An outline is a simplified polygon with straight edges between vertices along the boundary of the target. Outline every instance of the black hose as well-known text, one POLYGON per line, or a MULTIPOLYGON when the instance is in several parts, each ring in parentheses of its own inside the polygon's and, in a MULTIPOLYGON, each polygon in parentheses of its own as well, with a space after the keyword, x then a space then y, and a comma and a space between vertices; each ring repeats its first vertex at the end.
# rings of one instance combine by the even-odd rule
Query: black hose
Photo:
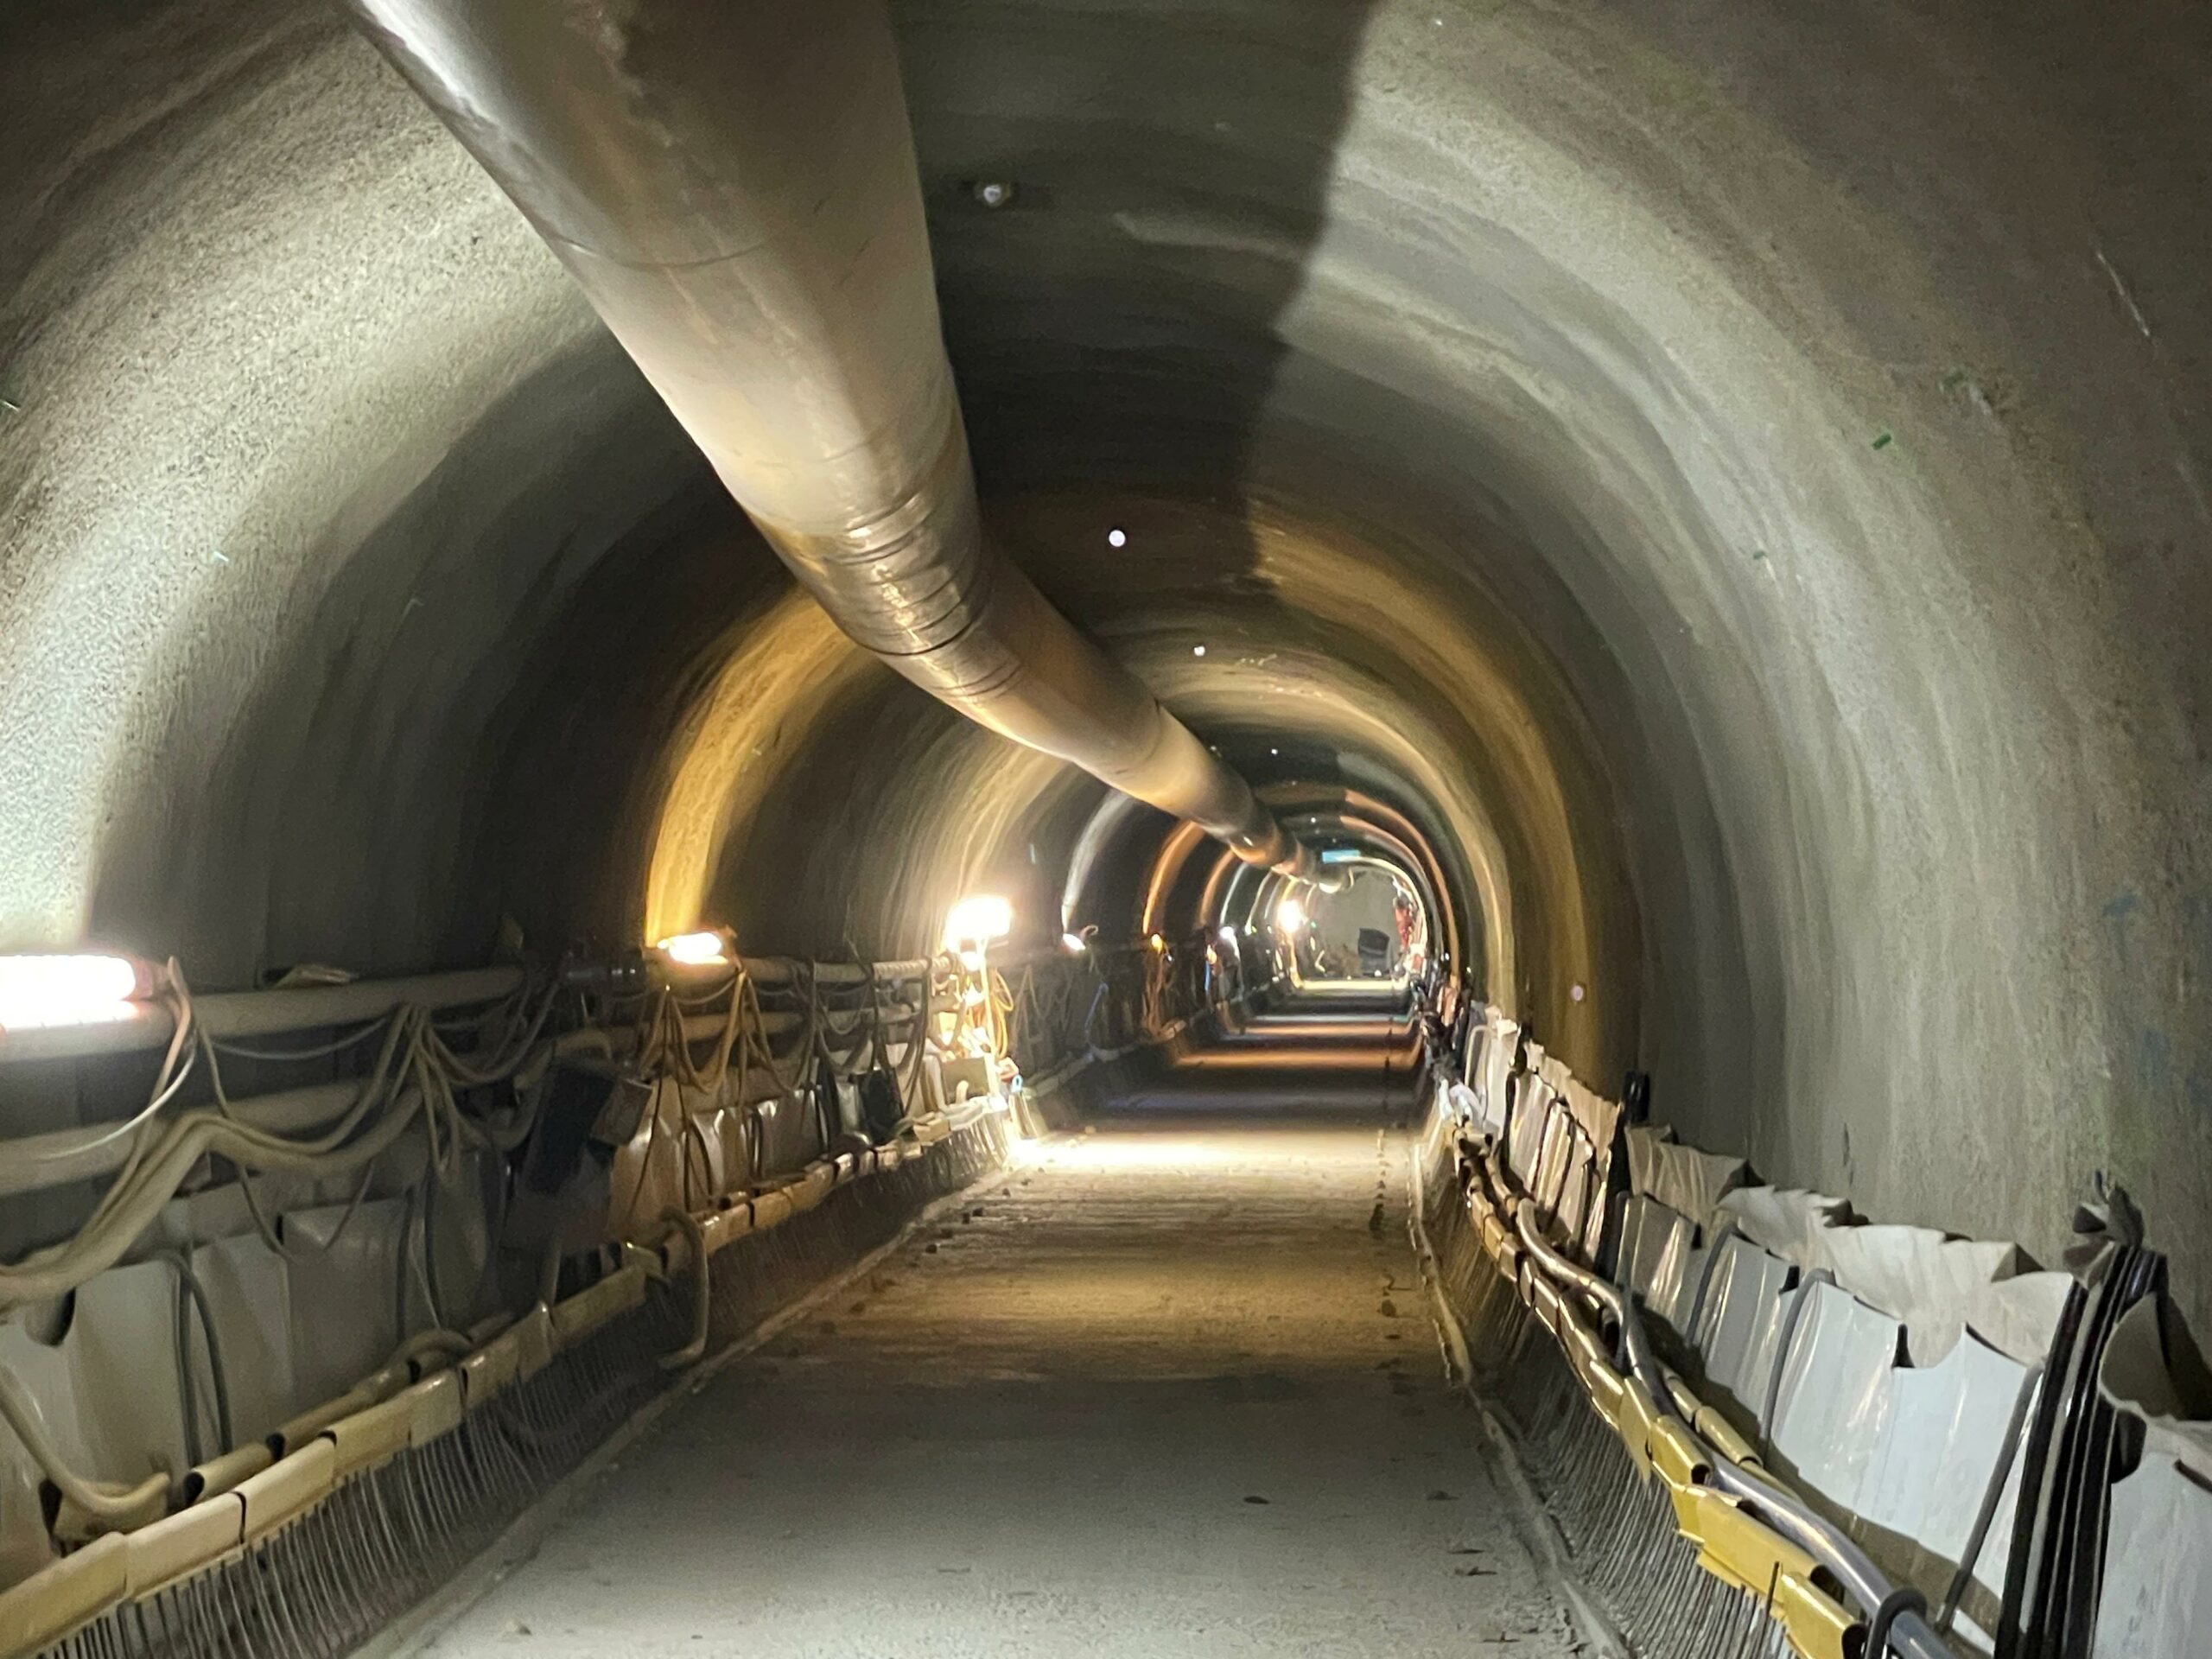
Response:
POLYGON ((222 1360, 217 1327, 205 1287, 183 1250, 161 1252, 157 1258, 168 1262, 177 1274, 177 1296, 175 1308, 174 1338, 189 1462, 196 1465, 205 1459, 200 1433, 197 1382, 192 1369, 187 1304, 196 1313, 207 1351, 217 1430, 222 1442, 218 1451, 228 1451, 235 1444, 233 1420, 226 1370, 222 1360))

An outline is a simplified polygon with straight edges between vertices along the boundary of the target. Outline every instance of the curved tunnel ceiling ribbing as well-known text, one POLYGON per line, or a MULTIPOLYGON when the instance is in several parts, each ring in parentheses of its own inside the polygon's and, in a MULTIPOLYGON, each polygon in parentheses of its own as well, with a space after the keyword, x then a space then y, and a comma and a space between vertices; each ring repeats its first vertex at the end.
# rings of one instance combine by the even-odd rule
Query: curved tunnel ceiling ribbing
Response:
MULTIPOLYGON (((1254 777, 1353 782, 1417 818, 1513 965, 1490 989, 1594 1079, 1639 1060, 1684 1132, 1894 1217, 2057 1244, 2065 1196, 2094 1167, 2137 1188, 2188 1285, 2212 1281, 2204 995, 2212 915, 2205 653, 2207 490, 2204 135, 2190 96, 2212 63, 2201 14, 2171 6, 2100 21, 2043 4, 1936 19, 1850 3, 1787 16, 1719 1, 1584 16, 1438 6, 1185 8, 901 6, 899 13, 947 325, 990 518, 1044 584, 1254 777), (971 185, 1012 180, 1014 205, 986 211, 971 185), (1103 529, 1128 518, 1128 557, 1109 566, 1103 529), (1625 1016, 1620 1047, 1577 1007, 1625 1016)), ((775 948, 911 949, 963 886, 1031 881, 1046 917, 1096 787, 994 753, 830 639, 779 635, 776 567, 694 484, 683 446, 501 200, 326 13, 276 3, 10 20, 5 346, 0 483, 0 939, 180 950, 209 983, 308 956, 383 969, 480 955, 503 910, 538 935, 638 936, 650 868, 775 948)))

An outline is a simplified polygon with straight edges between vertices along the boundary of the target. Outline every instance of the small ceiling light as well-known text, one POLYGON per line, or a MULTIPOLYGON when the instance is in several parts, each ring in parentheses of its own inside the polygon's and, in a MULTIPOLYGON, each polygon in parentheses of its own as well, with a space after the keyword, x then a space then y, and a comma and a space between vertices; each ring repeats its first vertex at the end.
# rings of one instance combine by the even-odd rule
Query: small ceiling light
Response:
POLYGON ((966 944, 979 944, 1006 937, 1010 931, 1013 919, 1010 901, 996 894, 982 893, 968 896, 957 902, 948 912, 944 941, 948 948, 957 950, 966 944))
POLYGON ((0 956, 0 1031, 110 1022, 131 1018, 134 1001, 152 993, 151 974, 133 959, 116 954, 0 956))
POLYGON ((1283 899, 1278 908, 1276 915, 1278 924, 1284 931, 1294 932, 1306 925, 1307 917, 1303 905, 1294 897, 1283 899))
POLYGON ((699 967, 726 963, 731 960, 723 934, 717 931, 697 931, 663 938, 655 948, 672 964, 686 967, 699 967))
POLYGON ((1107 533, 1107 540, 1109 546, 1115 549, 1121 549, 1126 545, 1128 539, 1126 531, 1119 526, 1109 528, 1107 533))
POLYGON ((1585 1000, 1586 993, 1585 988, 1580 982, 1576 982, 1572 985, 1570 994, 1573 1001, 1579 1003, 1585 1000))
POLYGON ((975 198, 984 207, 995 209, 1008 205, 1014 198, 1014 187, 1009 181, 1000 180, 985 180, 976 183, 974 188, 975 198))
POLYGON ((1268 753, 1272 756, 1280 756, 1280 747, 1271 747, 1268 753))
POLYGON ((1206 655, 1207 647, 1202 644, 1192 646, 1192 653, 1194 657, 1202 658, 1206 655))

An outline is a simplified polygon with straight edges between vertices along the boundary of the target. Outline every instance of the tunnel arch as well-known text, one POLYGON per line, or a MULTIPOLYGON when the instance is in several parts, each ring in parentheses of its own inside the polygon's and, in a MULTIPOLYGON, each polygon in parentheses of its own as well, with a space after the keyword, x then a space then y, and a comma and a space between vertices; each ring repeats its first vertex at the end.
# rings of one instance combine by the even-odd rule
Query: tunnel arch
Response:
MULTIPOLYGON (((1509 1001, 1554 1051, 1601 1083, 1637 1064, 1686 1133, 1885 1216, 2062 1245, 2067 1197, 2097 1168, 2138 1186, 2191 1281, 2210 1268, 2208 763, 2204 237, 2202 15, 2161 6, 2109 26, 2046 5, 1905 19, 1855 4, 1795 17, 1719 1, 1576 16, 1397 4, 1141 10, 912 4, 899 9, 946 321, 993 535, 1228 758, 1262 783, 1313 780, 1395 803, 1423 829, 1509 1001)), ((10 19, 6 385, 0 472, 0 943, 176 951, 211 985, 307 958, 383 971, 480 957, 512 916, 531 939, 636 942, 679 918, 727 920, 766 949, 886 955, 924 947, 959 891, 1007 886, 1047 938, 1096 790, 921 704, 812 616, 507 205, 360 43, 317 8, 241 0, 219 8, 10 19)), ((1128 883, 1159 823, 1128 826, 1100 881, 1128 883)))

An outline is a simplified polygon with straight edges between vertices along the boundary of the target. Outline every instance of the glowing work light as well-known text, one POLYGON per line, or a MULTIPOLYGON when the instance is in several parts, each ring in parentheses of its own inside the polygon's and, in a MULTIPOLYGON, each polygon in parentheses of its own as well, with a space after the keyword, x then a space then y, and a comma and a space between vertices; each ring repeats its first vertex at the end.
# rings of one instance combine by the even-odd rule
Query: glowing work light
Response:
POLYGON ((721 932, 711 931, 698 931, 671 937, 659 941, 656 948, 672 964, 686 967, 701 967, 728 963, 730 959, 727 941, 721 932))
POLYGON ((1007 936, 1011 931, 1013 917, 1009 900, 996 894, 982 893, 963 898, 952 906, 947 916, 944 941, 948 949, 957 951, 967 946, 982 945, 1007 936))
POLYGON ((0 1030, 17 1030, 108 1022, 130 1018, 134 1001, 150 993, 149 972, 133 959, 112 954, 0 956, 0 1030))

